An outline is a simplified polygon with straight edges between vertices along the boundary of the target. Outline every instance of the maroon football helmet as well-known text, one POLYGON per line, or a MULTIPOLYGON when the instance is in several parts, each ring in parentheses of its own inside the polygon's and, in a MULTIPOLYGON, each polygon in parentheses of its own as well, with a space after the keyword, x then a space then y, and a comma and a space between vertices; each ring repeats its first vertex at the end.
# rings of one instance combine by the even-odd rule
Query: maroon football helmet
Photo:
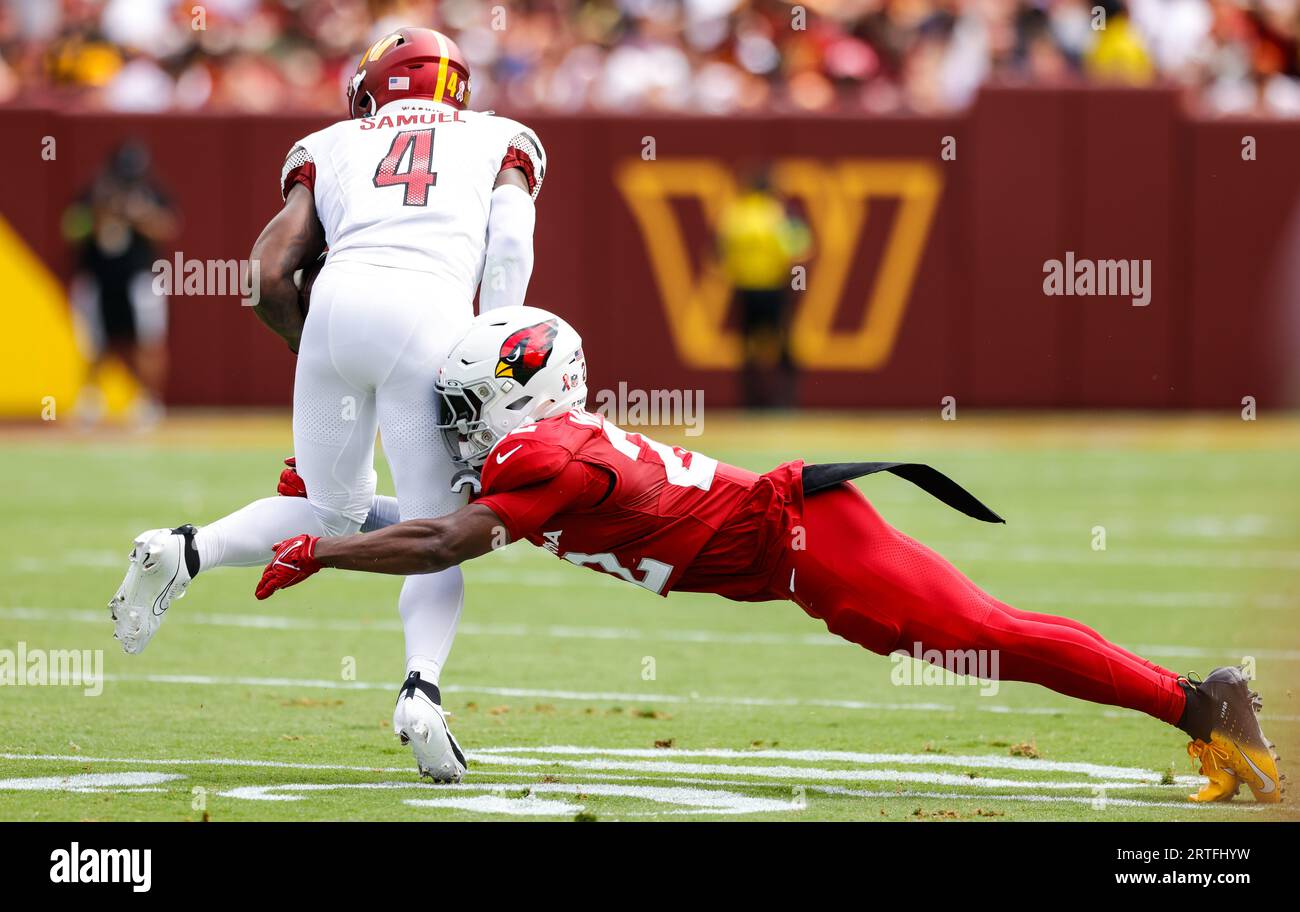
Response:
POLYGON ((404 98, 424 98, 447 104, 457 109, 466 109, 470 99, 470 69, 456 43, 440 32, 423 28, 403 28, 376 41, 362 57, 347 90, 350 118, 371 116, 389 102, 404 98))

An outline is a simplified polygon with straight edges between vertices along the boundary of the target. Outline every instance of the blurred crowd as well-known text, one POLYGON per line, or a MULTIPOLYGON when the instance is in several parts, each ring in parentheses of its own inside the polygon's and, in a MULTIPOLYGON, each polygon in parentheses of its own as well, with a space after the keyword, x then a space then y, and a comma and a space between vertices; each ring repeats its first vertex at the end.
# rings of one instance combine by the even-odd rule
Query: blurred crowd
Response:
POLYGON ((806 0, 330 0, 0 0, 0 104, 58 104, 109 110, 226 110, 342 113, 342 88, 367 44, 397 25, 426 25, 444 30, 458 41, 473 68, 473 107, 518 111, 695 111, 711 113, 802 110, 934 113, 962 109, 981 85, 1168 84, 1184 87, 1191 103, 1207 113, 1300 116, 1300 0, 806 0))

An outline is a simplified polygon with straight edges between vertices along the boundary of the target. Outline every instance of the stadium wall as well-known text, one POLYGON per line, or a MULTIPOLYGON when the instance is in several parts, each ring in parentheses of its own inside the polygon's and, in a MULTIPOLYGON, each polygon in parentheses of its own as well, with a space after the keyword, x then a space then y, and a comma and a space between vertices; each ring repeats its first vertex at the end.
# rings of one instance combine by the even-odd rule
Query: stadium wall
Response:
MULTIPOLYGON (((536 266, 530 300, 567 316, 586 338, 594 388, 703 389, 708 405, 736 403, 739 344, 726 286, 714 263, 711 225, 744 169, 762 161, 813 229, 816 247, 796 302, 793 348, 804 373, 798 397, 805 407, 936 407, 947 396, 968 407, 1239 408, 1247 395, 1263 408, 1300 405, 1294 356, 1300 337, 1300 122, 1199 120, 1185 115, 1172 91, 1080 90, 986 90, 964 116, 947 118, 860 118, 526 117, 548 148, 550 167, 539 203, 536 266), (1074 258, 1150 260, 1150 302, 1136 307, 1129 296, 1049 296, 1044 293, 1045 262, 1074 258)), ((87 186, 114 145, 136 137, 153 149, 157 176, 180 210, 183 228, 173 247, 186 259, 240 259, 280 203, 276 185, 284 155, 295 139, 325 124, 321 119, 222 115, 128 116, 1 108, 0 264, 8 336, 0 345, 0 413, 36 416, 44 392, 67 387, 72 327, 54 277, 67 280, 73 260, 60 235, 59 214, 87 186)), ((284 405, 290 402, 293 359, 231 295, 173 298, 169 402, 181 405, 284 405)))

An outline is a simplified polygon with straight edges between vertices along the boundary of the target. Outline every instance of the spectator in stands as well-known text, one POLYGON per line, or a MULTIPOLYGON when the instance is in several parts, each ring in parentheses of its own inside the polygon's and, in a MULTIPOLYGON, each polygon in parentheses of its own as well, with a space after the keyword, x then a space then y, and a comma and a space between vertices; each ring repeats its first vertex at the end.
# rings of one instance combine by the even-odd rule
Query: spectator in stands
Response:
POLYGON ((385 30, 407 23, 439 27, 455 37, 474 67, 476 103, 507 110, 686 110, 722 114, 750 110, 940 112, 962 109, 986 80, 1027 86, 1089 81, 1181 84, 1213 112, 1300 114, 1300 0, 827 0, 813 5, 774 0, 465 0, 213 0, 197 5, 184 0, 0 0, 0 102, 59 100, 104 109, 203 108, 337 112, 344 79, 361 51, 385 30))

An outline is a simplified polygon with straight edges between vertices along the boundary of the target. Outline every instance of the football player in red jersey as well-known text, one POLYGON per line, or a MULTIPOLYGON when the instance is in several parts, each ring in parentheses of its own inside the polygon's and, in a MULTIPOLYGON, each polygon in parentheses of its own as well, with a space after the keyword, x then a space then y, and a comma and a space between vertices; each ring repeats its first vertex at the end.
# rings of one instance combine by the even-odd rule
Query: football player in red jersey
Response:
MULTIPOLYGON (((327 567, 404 575, 434 572, 473 559, 509 541, 525 539, 572 563, 596 569, 665 596, 671 591, 712 592, 737 601, 791 600, 833 632, 880 655, 916 648, 954 658, 970 650, 997 651, 1001 679, 1034 682, 1079 699, 1138 710, 1187 732, 1209 782, 1192 800, 1230 799, 1244 781, 1260 802, 1280 799, 1276 760, 1255 716, 1259 703, 1239 668, 1219 668, 1202 681, 1190 680, 1115 645, 1087 626, 1072 619, 1018 610, 985 593, 941 556, 888 525, 850 480, 882 470, 903 477, 965 514, 991 523, 1003 520, 954 482, 926 465, 890 463, 811 465, 790 461, 762 475, 627 431, 586 410, 586 366, 579 336, 564 320, 539 309, 514 306, 485 313, 453 349, 436 382, 447 415, 440 429, 455 461, 480 470, 481 492, 471 504, 446 517, 397 523, 367 534, 319 538, 303 534, 278 544, 255 592, 260 600, 327 567)), ((282 476, 282 493, 302 493, 291 468, 282 476)), ((406 685, 438 701, 436 689, 415 680, 406 685)))

